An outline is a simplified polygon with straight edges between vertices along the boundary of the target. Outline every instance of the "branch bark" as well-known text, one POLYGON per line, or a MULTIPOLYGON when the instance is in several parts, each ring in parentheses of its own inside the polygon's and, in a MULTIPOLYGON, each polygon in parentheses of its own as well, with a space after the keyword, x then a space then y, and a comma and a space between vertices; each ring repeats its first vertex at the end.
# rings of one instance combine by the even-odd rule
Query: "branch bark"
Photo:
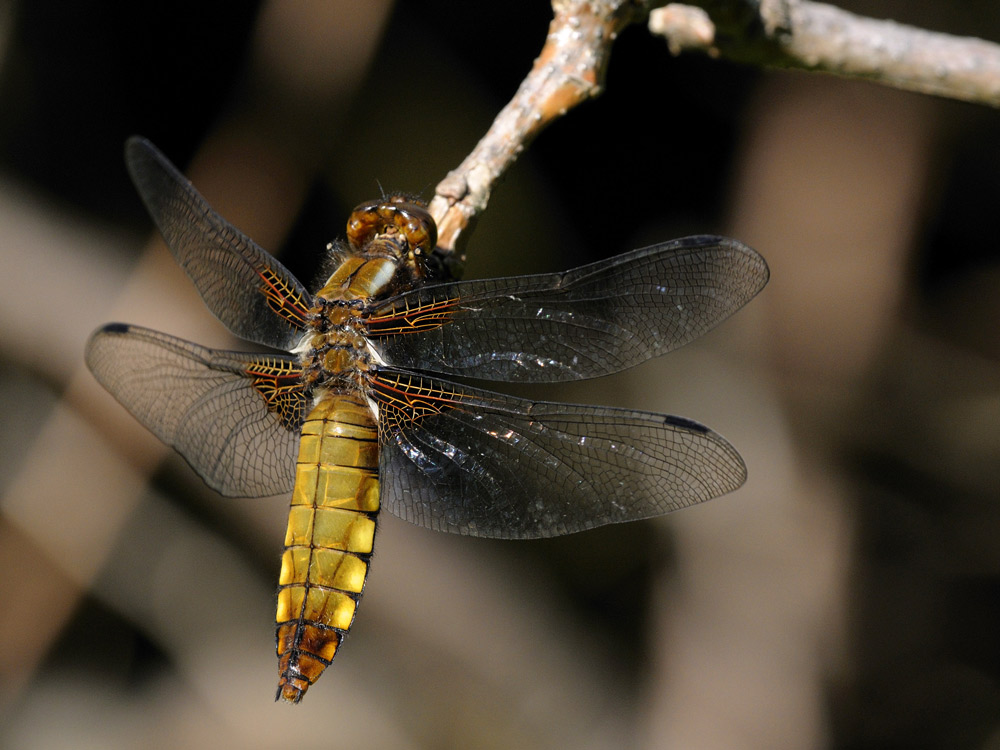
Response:
POLYGON ((493 187, 530 141, 550 123, 584 101, 598 95, 602 89, 610 48, 619 32, 629 24, 645 20, 651 8, 662 5, 663 0, 552 0, 554 14, 543 49, 512 99, 499 113, 488 131, 462 163, 439 183, 429 207, 438 227, 438 248, 455 274, 460 275, 467 238, 477 218, 486 206, 493 187))
POLYGON ((932 32, 890 21, 860 17, 830 5, 806 0, 691 0, 687 5, 671 4, 650 13, 649 30, 665 37, 673 53, 695 50, 745 63, 831 73, 847 77, 860 78, 902 89, 1000 107, 1000 45, 980 39, 932 32))
POLYGON ((601 92, 610 49, 618 33, 629 24, 648 20, 651 32, 664 36, 674 55, 689 49, 750 64, 823 72, 869 80, 893 87, 1000 107, 1000 45, 979 39, 956 37, 895 23, 858 16, 825 4, 803 0, 690 0, 689 4, 665 4, 665 0, 551 0, 554 14, 543 49, 511 101, 502 109, 485 135, 461 164, 439 183, 429 207, 439 229, 438 254, 455 276, 461 276, 465 245, 478 216, 484 211, 494 186, 523 150, 542 129, 574 107, 601 92))

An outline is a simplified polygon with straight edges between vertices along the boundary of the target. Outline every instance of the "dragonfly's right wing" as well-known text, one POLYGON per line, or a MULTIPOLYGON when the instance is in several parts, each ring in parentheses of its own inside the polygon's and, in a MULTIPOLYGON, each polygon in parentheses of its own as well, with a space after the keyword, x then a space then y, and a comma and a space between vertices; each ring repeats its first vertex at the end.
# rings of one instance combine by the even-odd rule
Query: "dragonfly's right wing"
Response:
POLYGON ((562 273, 454 282, 417 288, 377 304, 365 320, 367 334, 385 362, 394 367, 508 382, 556 382, 602 376, 620 371, 677 348, 708 332, 753 298, 768 280, 768 266, 755 250, 735 240, 714 236, 695 236, 655 245, 562 273))
POLYGON ((601 526, 657 516, 734 491, 746 480, 746 467, 736 450, 722 437, 706 427, 686 418, 618 408, 531 401, 389 368, 381 368, 370 376, 371 396, 379 408, 381 506, 407 521, 435 530, 493 538, 536 538, 557 536, 601 526))

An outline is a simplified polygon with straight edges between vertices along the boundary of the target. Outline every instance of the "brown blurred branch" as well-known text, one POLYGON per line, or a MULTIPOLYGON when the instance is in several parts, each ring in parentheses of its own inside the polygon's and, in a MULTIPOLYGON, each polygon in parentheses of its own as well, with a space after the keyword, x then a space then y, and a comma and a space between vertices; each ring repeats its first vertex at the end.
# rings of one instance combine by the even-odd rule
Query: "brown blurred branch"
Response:
POLYGON ((438 225, 440 248, 456 254, 460 263, 464 257, 464 247, 468 233, 487 204, 493 187, 529 142, 550 123, 580 103, 600 93, 611 46, 618 33, 629 24, 644 20, 651 8, 663 4, 654 0, 552 0, 554 16, 542 51, 511 101, 502 109, 485 135, 461 164, 438 184, 430 209, 438 225))
POLYGON ((1000 45, 979 39, 933 32, 893 22, 857 16, 830 5, 806 0, 691 0, 687 5, 671 4, 650 13, 650 30, 665 37, 675 55, 682 50, 700 50, 709 54, 751 64, 825 72, 864 79, 903 89, 1000 107, 1000 45))

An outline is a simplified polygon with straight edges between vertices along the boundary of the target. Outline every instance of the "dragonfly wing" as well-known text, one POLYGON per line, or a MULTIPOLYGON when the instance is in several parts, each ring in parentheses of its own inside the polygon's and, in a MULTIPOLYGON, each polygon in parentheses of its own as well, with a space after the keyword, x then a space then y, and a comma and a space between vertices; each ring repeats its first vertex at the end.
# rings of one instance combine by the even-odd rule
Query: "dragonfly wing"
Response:
POLYGON ((406 292, 375 307, 367 321, 369 336, 385 362, 397 367, 509 382, 554 382, 596 377, 622 370, 682 346, 709 331, 749 301, 769 279, 766 262, 755 250, 737 241, 715 236, 696 236, 648 247, 564 273, 471 281, 429 286, 406 292))
POLYGON ((301 385, 298 359, 285 356, 215 351, 150 329, 111 323, 94 333, 87 345, 86 362, 97 380, 133 415, 164 442, 177 450, 210 487, 225 495, 254 497, 289 492, 293 485, 299 433, 307 405, 301 385))
POLYGON ((493 538, 536 538, 562 535, 598 526, 656 516, 733 491, 746 480, 746 467, 736 450, 722 437, 696 422, 677 417, 615 408, 529 401, 391 369, 381 369, 372 379, 372 395, 379 407, 382 450, 380 469, 383 508, 404 519, 430 529, 493 538))
POLYGON ((310 295, 300 283, 281 263, 215 212, 187 179, 147 140, 133 136, 126 144, 126 161, 130 175, 148 210, 177 260, 195 284, 206 305, 231 332, 244 339, 280 349, 291 350, 301 337, 306 315, 312 304, 310 295))

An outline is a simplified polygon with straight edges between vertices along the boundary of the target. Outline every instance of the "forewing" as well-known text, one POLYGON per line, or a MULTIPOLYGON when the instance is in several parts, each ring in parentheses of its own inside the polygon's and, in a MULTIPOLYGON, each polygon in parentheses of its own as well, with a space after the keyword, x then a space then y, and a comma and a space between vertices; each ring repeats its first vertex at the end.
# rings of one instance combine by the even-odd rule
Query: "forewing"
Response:
POLYGON ((378 306, 367 319, 369 337, 385 362, 396 367, 511 382, 555 382, 595 377, 617 372, 667 352, 703 335, 745 304, 764 286, 769 276, 766 262, 755 250, 735 240, 712 236, 697 236, 652 246, 563 273, 481 280, 429 286, 404 293, 378 306))
POLYGON ((299 433, 306 409, 298 362, 292 357, 216 351, 148 329, 111 323, 94 333, 87 345, 86 362, 97 380, 133 415, 164 442, 177 450, 210 487, 225 495, 254 497, 289 492, 293 484, 299 433))
POLYGON ((280 349, 290 350, 299 340, 311 301, 310 295, 293 275, 277 260, 215 212, 187 179, 147 140, 133 136, 126 144, 126 161, 130 175, 148 210, 177 260, 195 284, 206 305, 231 332, 244 339, 280 349))
POLYGON ((372 377, 372 395, 379 407, 381 454, 380 472, 383 507, 401 518, 430 529, 492 538, 534 538, 558 536, 606 524, 637 520, 673 511, 736 490, 746 479, 746 469, 737 451, 723 438, 702 425, 683 418, 615 408, 528 401, 405 372, 383 369, 372 377))

